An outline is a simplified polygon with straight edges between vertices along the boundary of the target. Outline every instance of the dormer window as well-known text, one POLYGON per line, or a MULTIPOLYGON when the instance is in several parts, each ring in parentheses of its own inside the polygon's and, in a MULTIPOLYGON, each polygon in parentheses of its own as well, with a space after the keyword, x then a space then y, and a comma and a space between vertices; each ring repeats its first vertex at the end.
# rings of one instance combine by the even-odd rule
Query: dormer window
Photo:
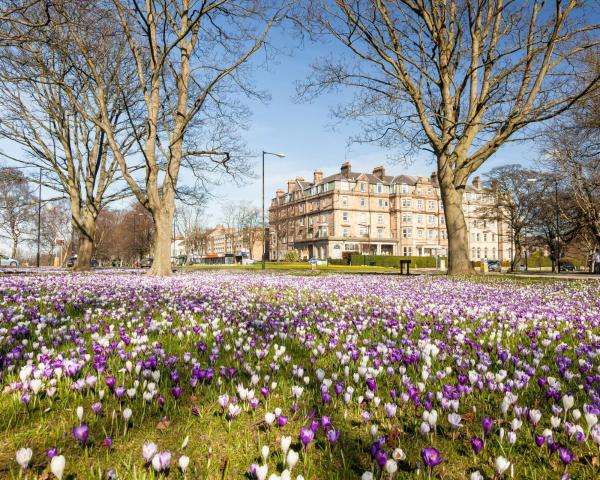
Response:
POLYGON ((366 184, 362 182, 360 184, 360 190, 361 192, 365 192, 366 190, 366 184))
POLYGON ((377 193, 383 193, 383 185, 381 184, 377 184, 377 193))

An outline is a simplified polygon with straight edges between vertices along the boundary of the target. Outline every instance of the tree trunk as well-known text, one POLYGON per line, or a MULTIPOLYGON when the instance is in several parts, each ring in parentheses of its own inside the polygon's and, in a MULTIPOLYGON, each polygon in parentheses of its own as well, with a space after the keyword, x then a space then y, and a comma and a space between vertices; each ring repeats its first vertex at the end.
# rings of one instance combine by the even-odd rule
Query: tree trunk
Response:
POLYGON ((513 239, 515 251, 514 252, 513 259, 511 260, 511 264, 510 271, 514 273, 515 269, 521 258, 521 245, 519 237, 515 234, 513 239))
POLYGON ((77 261, 73 270, 79 272, 89 271, 91 267, 90 263, 93 255, 94 241, 96 230, 96 219, 91 213, 87 213, 79 225, 75 225, 78 231, 79 244, 77 256, 77 261))
POLYGON ((153 215, 156 230, 156 234, 153 251, 153 261, 152 266, 149 271, 149 275, 166 276, 171 275, 172 271, 171 262, 171 240, 172 232, 173 212, 169 209, 163 207, 153 215))
POLYGON ((440 187, 443 204, 448 236, 448 275, 474 274, 474 270, 469 259, 468 246, 468 232, 462 207, 463 190, 455 188, 451 181, 445 181, 440 177, 440 187))
POLYGON ((14 237, 13 238, 12 247, 11 258, 16 259, 17 255, 18 245, 18 238, 14 237))

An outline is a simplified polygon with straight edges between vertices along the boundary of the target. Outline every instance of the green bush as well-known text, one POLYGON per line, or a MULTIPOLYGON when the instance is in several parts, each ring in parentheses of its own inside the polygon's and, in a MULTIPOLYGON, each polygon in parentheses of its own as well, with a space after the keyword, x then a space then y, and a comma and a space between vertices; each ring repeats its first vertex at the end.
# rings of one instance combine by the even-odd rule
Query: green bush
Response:
POLYGON ((348 257, 349 258, 335 259, 329 258, 328 260, 328 264, 331 265, 349 265, 350 263, 350 258, 348 257))
POLYGON ((299 262, 301 259, 301 255, 299 251, 297 250, 291 250, 287 251, 284 257, 284 261, 289 262, 299 262))
MULTIPOLYGON (((399 268, 400 264, 400 260, 411 260, 410 268, 436 268, 436 257, 432 256, 400 256, 378 255, 351 255, 351 265, 356 266, 379 266, 395 268, 399 268)), ((440 260, 445 259, 445 257, 440 257, 440 260)))

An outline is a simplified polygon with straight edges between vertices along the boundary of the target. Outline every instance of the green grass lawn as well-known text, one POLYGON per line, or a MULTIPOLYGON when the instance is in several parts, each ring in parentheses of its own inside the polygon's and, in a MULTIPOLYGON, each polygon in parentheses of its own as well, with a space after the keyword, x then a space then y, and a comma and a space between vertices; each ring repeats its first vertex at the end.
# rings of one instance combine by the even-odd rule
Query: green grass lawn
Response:
MULTIPOLYGON (((316 271, 325 272, 354 273, 399 273, 399 269, 395 268, 378 266, 361 266, 339 265, 316 265, 316 271)), ((254 271, 262 269, 261 262, 249 265, 197 265, 181 267, 184 271, 228 269, 254 271)), ((300 262, 296 263, 288 262, 265 262, 265 269, 273 271, 312 271, 312 266, 306 262, 300 262)))

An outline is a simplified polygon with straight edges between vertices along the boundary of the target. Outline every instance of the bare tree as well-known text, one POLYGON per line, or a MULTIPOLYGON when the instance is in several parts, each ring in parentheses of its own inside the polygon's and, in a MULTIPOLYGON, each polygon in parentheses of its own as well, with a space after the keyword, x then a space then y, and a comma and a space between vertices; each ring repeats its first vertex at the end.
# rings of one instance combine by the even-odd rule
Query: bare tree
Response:
MULTIPOLYGON (((545 154, 542 162, 546 167, 562 176, 567 187, 571 191, 570 201, 574 203, 577 218, 582 228, 588 230, 596 241, 596 246, 600 246, 600 88, 596 88, 588 95, 580 100, 569 113, 555 122, 547 129, 543 138, 542 148, 545 154)), ((600 56, 591 56, 589 63, 590 69, 587 77, 600 74, 600 56)))
POLYGON ((240 211, 238 229, 241 240, 241 247, 247 249, 250 255, 252 257, 254 248, 260 241, 261 243, 264 235, 262 228, 261 209, 253 205, 240 204, 240 211))
POLYGON ((557 172, 546 172, 538 176, 538 181, 545 184, 537 200, 539 207, 538 215, 534 218, 533 227, 534 234, 540 243, 546 247, 550 254, 553 264, 553 270, 558 273, 560 268, 560 260, 565 254, 567 246, 581 233, 582 225, 578 218, 576 205, 572 198, 572 194, 567 181, 557 172))
MULTIPOLYGON (((150 274, 167 275, 171 274, 170 255, 171 232, 180 173, 182 169, 205 174, 209 168, 229 172, 235 169, 236 150, 240 145, 234 141, 241 123, 246 117, 246 110, 230 98, 231 94, 241 91, 248 95, 261 95, 252 89, 245 75, 248 70, 250 58, 264 46, 268 32, 281 15, 285 2, 273 8, 273 2, 230 0, 148 0, 142 4, 134 0, 113 0, 111 22, 126 39, 129 57, 134 65, 135 77, 128 82, 135 87, 143 99, 141 107, 122 98, 123 107, 138 140, 138 146, 145 163, 144 178, 136 178, 119 143, 109 110, 110 100, 103 88, 95 89, 95 100, 100 107, 98 118, 88 117, 104 131, 124 178, 138 200, 152 215, 156 229, 153 263, 150 274)), ((98 84, 102 73, 102 63, 93 45, 88 45, 82 37, 76 19, 70 11, 63 9, 61 16, 70 28, 70 34, 80 53, 86 60, 85 70, 93 83, 98 84)), ((65 89, 71 100, 77 103, 77 94, 67 85, 65 89)), ((87 109, 79 107, 80 114, 87 109)))
MULTIPOLYGON (((129 192, 116 186, 120 176, 117 162, 111 153, 105 133, 91 118, 100 118, 99 106, 94 100, 95 92, 101 88, 106 98, 105 109, 116 137, 115 141, 122 155, 128 154, 134 140, 131 132, 122 128, 125 118, 120 99, 130 94, 120 86, 126 74, 123 62, 125 44, 117 40, 105 22, 96 23, 85 31, 79 31, 80 39, 85 40, 98 59, 106 59, 99 67, 98 74, 92 84, 82 67, 86 60, 77 54, 64 22, 51 21, 39 37, 10 48, 0 61, 0 137, 5 137, 21 147, 24 155, 11 160, 44 170, 44 185, 68 197, 73 227, 79 238, 76 271, 89 270, 93 251, 97 217, 107 205, 126 196, 129 192), (75 105, 72 98, 64 93, 65 87, 78 96, 75 105)), ((70 1, 57 2, 64 8, 71 7, 79 13, 79 22, 93 21, 88 11, 70 1)))
POLYGON ((349 56, 326 59, 314 66, 314 76, 299 89, 300 97, 308 97, 339 86, 355 88, 357 92, 354 103, 336 110, 339 116, 362 120, 365 133, 358 141, 376 141, 388 147, 405 147, 428 150, 436 160, 449 240, 449 274, 471 273, 467 244, 467 229, 462 207, 463 194, 470 175, 503 145, 511 139, 523 138, 527 126, 550 119, 563 112, 592 88, 599 80, 598 75, 582 82, 578 75, 579 63, 584 53, 598 45, 598 27, 591 3, 567 0, 521 2, 513 0, 461 0, 439 1, 413 0, 324 0, 310 2, 307 7, 308 23, 316 33, 331 37, 345 46, 349 56))
POLYGON ((62 265, 65 261, 68 250, 67 246, 70 240, 71 234, 71 221, 69 211, 69 203, 66 201, 57 204, 51 203, 46 203, 42 206, 40 221, 40 246, 43 254, 47 257, 51 257, 57 254, 57 249, 60 253, 59 262, 62 265))
POLYGON ((491 219, 507 225, 510 230, 512 242, 514 246, 513 258, 511 260, 511 271, 513 271, 520 261, 524 245, 523 244, 524 236, 533 231, 534 225, 542 207, 539 199, 545 192, 546 182, 541 181, 539 172, 524 168, 519 165, 507 165, 492 169, 486 175, 491 190, 495 197, 495 202, 478 208, 478 214, 485 218, 491 219))
POLYGON ((0 46, 8 46, 18 44, 28 40, 31 36, 36 34, 36 30, 45 26, 49 23, 50 19, 51 0, 0 0, 0 46))
POLYGON ((177 207, 176 219, 177 229, 183 237, 186 250, 193 256, 198 256, 203 252, 206 245, 206 229, 202 227, 204 210, 199 206, 188 206, 183 204, 177 207))
POLYGON ((27 179, 22 172, 16 169, 8 167, 0 168, 0 236, 4 237, 10 240, 12 244, 11 255, 14 259, 17 256, 19 244, 25 239, 24 237, 32 230, 35 213, 34 209, 35 201, 27 179))

